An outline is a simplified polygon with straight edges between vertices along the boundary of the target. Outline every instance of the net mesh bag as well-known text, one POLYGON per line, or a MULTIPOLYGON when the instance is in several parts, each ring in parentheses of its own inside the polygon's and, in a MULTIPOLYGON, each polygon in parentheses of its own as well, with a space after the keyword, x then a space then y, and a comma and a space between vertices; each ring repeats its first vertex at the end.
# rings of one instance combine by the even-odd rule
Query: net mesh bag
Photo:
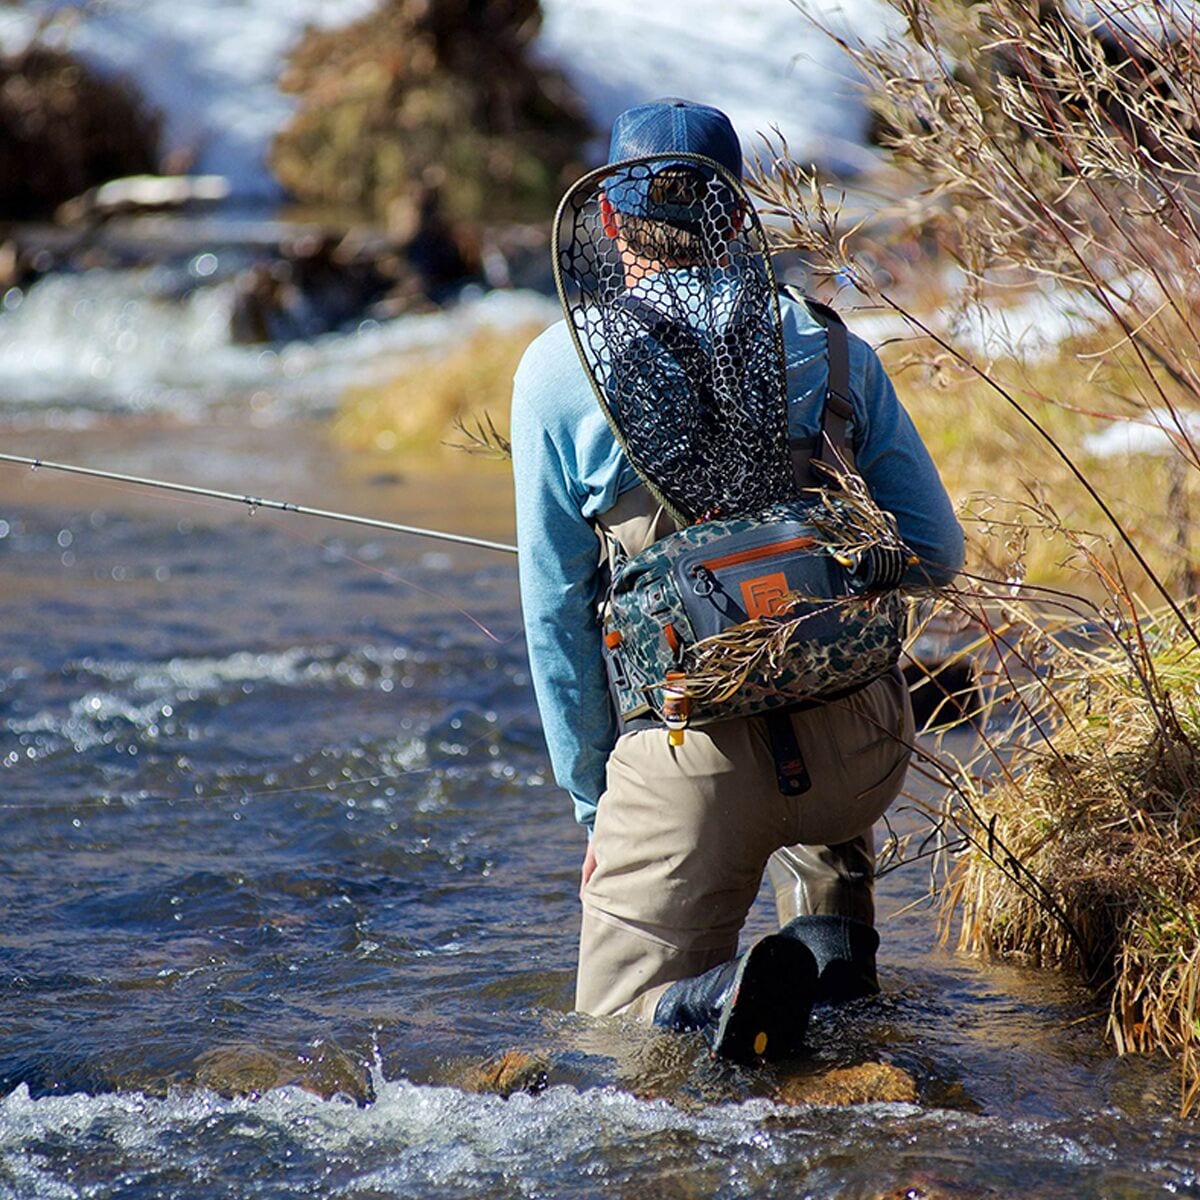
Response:
POLYGON ((553 257, 560 299, 579 354, 616 439, 656 497, 680 523, 756 513, 797 493, 787 433, 786 375, 778 301, 762 228, 740 183, 715 161, 680 153, 637 159, 600 168, 581 179, 562 200, 553 232, 553 257))

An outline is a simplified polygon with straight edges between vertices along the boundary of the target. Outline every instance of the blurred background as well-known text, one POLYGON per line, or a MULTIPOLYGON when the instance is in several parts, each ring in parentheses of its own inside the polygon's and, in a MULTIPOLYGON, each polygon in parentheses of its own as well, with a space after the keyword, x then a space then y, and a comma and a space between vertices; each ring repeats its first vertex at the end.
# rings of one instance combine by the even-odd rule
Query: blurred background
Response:
MULTIPOLYGON (((171 422, 279 426, 297 417, 337 414, 337 443, 380 452, 434 445, 465 411, 506 411, 507 375, 528 336, 555 316, 547 251, 549 219, 567 182, 604 157, 610 119, 628 105, 665 94, 714 102, 730 114, 751 156, 763 151, 762 134, 785 138, 796 158, 849 178, 872 163, 868 110, 837 47, 789 4, 758 0, 640 5, 631 0, 222 0, 185 4, 163 0, 98 0, 84 4, 0 3, 0 420, 7 429, 62 429, 140 413, 171 422), (439 362, 433 390, 414 349, 434 352, 439 362)), ((855 0, 829 19, 882 30, 885 23, 873 0, 855 0)))
MULTIPOLYGON (((1200 50, 1190 6, 1132 5, 1085 29, 1074 5, 928 0, 811 0, 822 30, 787 0, 106 0, 82 4, 0 2, 0 449, 508 540, 513 526, 508 464, 462 448, 507 423, 512 370, 529 339, 558 315, 548 258, 549 223, 564 186, 605 155, 609 122, 627 105, 669 94, 717 104, 773 170, 760 191, 789 279, 835 300, 887 366, 964 514, 974 574, 932 659, 959 662, 966 707, 980 678, 1004 737, 978 742, 945 704, 946 740, 879 837, 918 861, 879 880, 881 1001, 817 1021, 811 1054, 782 1073, 724 1071, 693 1042, 598 1028, 570 1014, 581 835, 550 776, 527 672, 512 556, 0 465, 0 904, 0 1196, 828 1196, 867 1197, 1200 1195, 1194 1125, 1178 1122, 1178 1076, 1162 1059, 1110 1056, 1164 1027, 1200 1095, 1195 1047, 1196 945, 1196 878, 1155 873, 1195 845, 1200 682, 1176 647, 1200 642, 1181 610, 1142 640, 1140 595, 1194 598, 1200 259, 1193 85, 1200 50), (1133 913, 1150 880, 1147 951, 1171 982, 1135 995, 1183 996, 1171 1026, 1120 1000, 1120 1030, 1078 983, 1031 969, 1064 940, 1027 923, 1026 892, 980 916, 998 886, 956 873, 940 927, 928 908, 931 853, 974 837, 983 868, 1021 853, 1083 913, 1133 913), (919 1103, 843 1110, 790 1105, 794 1084, 865 1059, 901 1069, 919 1103), (968 962, 941 943, 962 898, 984 897, 962 923, 964 944, 1013 950, 1004 964, 968 962), (464 1071, 514 1046, 535 1053, 534 1069, 509 1082, 464 1071), (984 785, 1032 761, 1037 805, 1019 786, 989 817, 984 785), (1080 762, 1097 812, 1050 819, 1080 762), (1116 640, 1115 658, 1078 639, 1080 611, 1116 640), (1175 32, 1129 25, 1131 12, 1170 12, 1175 32), (1112 869, 1118 813, 1129 809, 1123 874, 1112 869), (1071 638, 1037 611, 1049 582, 1071 638), (1043 731, 1083 731, 1051 759, 1043 731), (1173 848, 1145 841, 1152 815, 1173 848)), ((761 897, 749 933, 773 919, 761 897)))

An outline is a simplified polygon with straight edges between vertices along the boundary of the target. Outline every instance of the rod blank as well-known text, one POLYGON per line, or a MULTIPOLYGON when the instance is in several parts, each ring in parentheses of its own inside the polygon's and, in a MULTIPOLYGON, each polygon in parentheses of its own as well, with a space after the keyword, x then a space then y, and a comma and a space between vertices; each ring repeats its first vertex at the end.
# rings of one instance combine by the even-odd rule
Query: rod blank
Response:
POLYGON ((228 492, 170 481, 137 476, 22 456, 0 453, 0 461, 40 469, 72 474, 193 495, 242 504, 252 511, 261 508, 293 513, 362 526, 509 553, 517 553, 517 546, 469 536, 417 527, 362 516, 315 508, 286 501, 228 492))

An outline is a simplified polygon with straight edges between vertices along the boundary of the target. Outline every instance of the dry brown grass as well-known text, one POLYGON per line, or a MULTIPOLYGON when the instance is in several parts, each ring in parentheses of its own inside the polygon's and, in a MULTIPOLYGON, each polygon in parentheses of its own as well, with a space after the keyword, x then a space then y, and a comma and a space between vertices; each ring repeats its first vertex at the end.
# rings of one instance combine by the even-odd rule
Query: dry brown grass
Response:
POLYGON ((484 430, 494 414, 501 429, 506 428, 514 371, 527 345, 541 331, 539 326, 525 326, 515 330, 482 329, 448 352, 444 350, 414 354, 391 380, 383 384, 352 387, 344 395, 333 427, 335 436, 349 447, 387 453, 446 451, 472 440, 460 427, 474 428, 480 422, 484 430))
MULTIPOLYGON (((1119 1052, 1163 1050, 1179 1054, 1183 1081, 1182 1108, 1190 1109, 1200 1091, 1198 983, 1200 972, 1200 725, 1200 653, 1191 637, 1169 618, 1142 623, 1143 653, 1115 654, 1104 633, 1092 644, 1057 638, 1052 681, 1031 679, 1024 651, 1009 653, 1005 666, 1020 683, 1001 690, 1016 713, 1016 728, 995 730, 1009 751, 1018 742, 1007 773, 986 783, 976 774, 971 784, 978 819, 972 822, 961 803, 954 821, 974 826, 968 850, 955 861, 944 895, 947 911, 960 919, 958 942, 961 949, 1053 967, 1072 966, 1109 1001, 1109 1031, 1119 1052), (1154 680, 1138 677, 1146 662, 1154 665, 1154 680)), ((1047 620, 1025 628, 1045 637, 1047 620)), ((986 775, 989 764, 981 759, 975 769, 986 775)))
POLYGON ((903 316, 915 339, 890 351, 907 402, 956 495, 967 504, 972 550, 968 573, 945 601, 972 621, 985 674, 978 756, 967 762, 923 751, 917 769, 946 786, 946 804, 929 815, 947 858, 946 915, 966 948, 1080 970, 1107 1004, 1117 1050, 1162 1050, 1179 1058, 1182 1110, 1200 1108, 1200 643, 1191 519, 1200 462, 1190 423, 1200 407, 1200 32, 1191 7, 1093 5, 1113 21, 1103 39, 1064 7, 1027 0, 893 0, 908 36, 873 47, 839 38, 869 84, 895 168, 907 173, 909 197, 873 225, 844 229, 830 189, 779 151, 759 186, 767 205, 791 224, 780 240, 805 256, 814 272, 849 285, 866 305, 903 316), (1097 313, 1095 328, 1047 362, 990 357, 959 336, 954 313, 1008 303, 1037 288, 1097 313), (1083 453, 1083 436, 1124 417, 1160 423, 1173 432, 1171 454, 1097 460, 1083 453), (949 262, 958 269, 943 313, 907 301, 912 282, 949 262))
POLYGON ((1084 438, 1110 429, 1121 398, 1119 378, 1124 369, 1094 358, 1096 342, 1067 343, 1052 358, 1028 364, 1012 357, 991 362, 987 371, 1010 391, 1049 436, 1045 438, 984 379, 943 360, 933 367, 934 347, 918 339, 884 348, 882 355, 900 395, 935 460, 948 490, 965 515, 972 545, 972 569, 983 569, 985 546, 995 556, 997 529, 1016 520, 1018 511, 1031 500, 1056 514, 1058 521, 1020 530, 1025 578, 1031 583, 1081 590, 1097 600, 1102 593, 1091 570, 1056 524, 1076 530, 1103 529, 1107 520, 1099 499, 1114 513, 1149 566, 1149 573, 1120 540, 1113 543, 1113 561, 1135 594, 1150 592, 1150 571, 1181 595, 1195 589, 1187 567, 1196 547, 1196 517, 1200 509, 1200 471, 1181 470, 1178 456, 1171 453, 1099 456, 1084 450, 1084 438), (1082 487, 1058 449, 1087 476, 1097 495, 1082 487))

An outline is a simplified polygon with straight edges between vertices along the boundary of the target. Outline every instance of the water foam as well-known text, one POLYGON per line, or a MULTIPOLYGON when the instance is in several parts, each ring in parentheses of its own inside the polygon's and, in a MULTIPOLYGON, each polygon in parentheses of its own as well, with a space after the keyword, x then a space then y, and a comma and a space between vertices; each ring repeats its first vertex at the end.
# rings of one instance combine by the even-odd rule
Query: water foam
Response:
POLYGON ((548 1162, 586 1163, 598 1146, 632 1144, 666 1134, 720 1151, 763 1144, 763 1121, 781 1109, 766 1099, 686 1111, 663 1100, 644 1100, 610 1087, 586 1091, 558 1085, 535 1097, 519 1093, 509 1099, 377 1078, 375 1102, 361 1107, 344 1098, 323 1099, 295 1087, 276 1088, 259 1097, 225 1098, 203 1090, 157 1098, 135 1093, 33 1097, 23 1083, 0 1102, 0 1161, 10 1182, 25 1180, 42 1196, 79 1194, 69 1186, 71 1159, 117 1161, 125 1170, 155 1168, 169 1175, 208 1147, 209 1169, 229 1157, 230 1141, 247 1141, 270 1147, 273 1158, 286 1155, 335 1167, 338 1178, 325 1180, 334 1193, 427 1194, 430 1187, 469 1186, 502 1180, 528 1194, 541 1193, 536 1177, 548 1162), (45 1151, 58 1148, 53 1160, 45 1151))
MULTIPOLYGON (((326 1195, 591 1195, 620 1182, 640 1181, 651 1195, 657 1181, 693 1171, 725 1196, 751 1196, 770 1178, 817 1186, 816 1194, 841 1194, 836 1180, 890 1174, 895 1182, 940 1162, 948 1167, 981 1156, 972 1170, 1003 1160, 1044 1161, 1053 1176, 1090 1178, 1112 1163, 1112 1151, 1083 1128, 1076 1137, 1049 1123, 1027 1121, 1009 1125, 987 1117, 897 1105, 871 1105, 848 1109, 783 1106, 765 1098, 701 1105, 642 1098, 614 1087, 583 1089, 558 1084, 539 1094, 501 1097, 384 1078, 376 1066, 373 1102, 359 1107, 344 1096, 326 1100, 291 1086, 232 1100, 201 1089, 157 1098, 135 1093, 33 1097, 22 1084, 0 1102, 0 1162, 14 1195, 70 1196, 74 1168, 119 1170, 150 1184, 159 1173, 168 1181, 185 1171, 194 1185, 176 1194, 203 1195, 206 1188, 228 1187, 257 1156, 288 1166, 288 1183, 299 1192, 326 1195)), ((239 1194, 274 1194, 281 1179, 267 1180, 261 1171, 243 1182, 239 1194)))
POLYGON ((546 324, 557 317, 557 304, 531 292, 467 293, 458 304, 440 312, 364 321, 354 329, 287 344, 242 346, 229 340, 235 283, 231 280, 199 284, 174 270, 98 270, 44 276, 12 305, 0 308, 0 409, 21 406, 39 411, 54 405, 101 411, 167 411, 186 419, 201 419, 214 404, 257 390, 284 402, 269 414, 277 421, 298 412, 328 411, 347 384, 385 379, 395 374, 408 354, 453 345, 480 329, 546 324))
POLYGON ((203 700, 233 699, 263 686, 294 689, 335 687, 389 691, 413 685, 413 672, 427 662, 427 656, 404 647, 358 647, 348 653, 332 646, 294 647, 270 652, 238 651, 226 656, 179 657, 157 662, 87 659, 64 665, 62 673, 122 687, 91 687, 69 702, 66 714, 46 708, 28 717, 10 719, 7 729, 13 734, 44 735, 69 743, 76 752, 85 751, 131 731, 153 739, 165 728, 177 728, 182 707, 203 700))

